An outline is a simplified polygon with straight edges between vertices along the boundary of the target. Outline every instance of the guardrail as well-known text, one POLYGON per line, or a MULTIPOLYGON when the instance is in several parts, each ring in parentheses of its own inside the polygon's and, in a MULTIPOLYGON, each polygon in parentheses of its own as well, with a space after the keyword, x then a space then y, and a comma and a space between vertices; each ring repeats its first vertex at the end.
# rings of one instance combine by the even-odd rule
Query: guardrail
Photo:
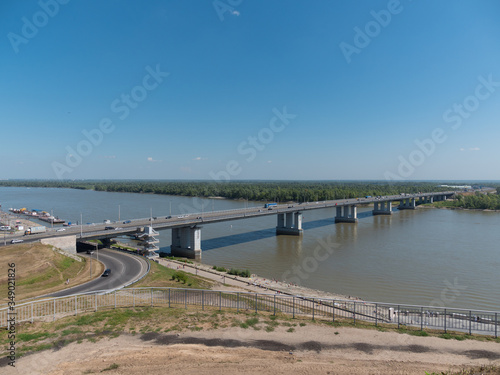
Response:
POLYGON ((471 310, 400 304, 306 297, 275 294, 168 288, 153 288, 131 288, 112 291, 98 291, 91 293, 45 299, 16 305, 14 309, 6 308, 0 309, 0 327, 5 327, 11 324, 9 318, 14 318, 15 324, 38 321, 52 321, 67 316, 105 309, 124 307, 153 306, 183 307, 194 306, 205 308, 225 309, 269 312, 274 314, 278 312, 290 315, 294 318, 299 315, 315 319, 334 321, 339 318, 370 323, 376 326, 382 323, 394 325, 399 328, 404 326, 422 330, 426 328, 431 329, 479 334, 498 337, 498 313, 493 311, 471 310))

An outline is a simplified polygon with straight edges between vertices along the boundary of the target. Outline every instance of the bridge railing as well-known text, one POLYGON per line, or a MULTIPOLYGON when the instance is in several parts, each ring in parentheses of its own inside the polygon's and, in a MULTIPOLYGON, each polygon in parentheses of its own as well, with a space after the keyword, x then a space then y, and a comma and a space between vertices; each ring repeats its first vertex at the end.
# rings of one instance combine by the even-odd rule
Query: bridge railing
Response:
POLYGON ((154 288, 132 288, 116 290, 111 292, 105 291, 32 301, 17 305, 13 308, 7 307, 0 309, 0 327, 8 327, 11 323, 18 324, 23 322, 46 321, 54 321, 66 316, 122 307, 157 306, 179 307, 186 308, 194 306, 198 308, 227 309, 238 311, 243 310, 255 312, 283 313, 293 317, 304 316, 308 318, 332 321, 350 321, 376 325, 385 324, 416 330, 432 329, 445 331, 454 331, 498 337, 499 313, 491 311, 386 303, 339 299, 332 299, 276 294, 169 288, 154 288))

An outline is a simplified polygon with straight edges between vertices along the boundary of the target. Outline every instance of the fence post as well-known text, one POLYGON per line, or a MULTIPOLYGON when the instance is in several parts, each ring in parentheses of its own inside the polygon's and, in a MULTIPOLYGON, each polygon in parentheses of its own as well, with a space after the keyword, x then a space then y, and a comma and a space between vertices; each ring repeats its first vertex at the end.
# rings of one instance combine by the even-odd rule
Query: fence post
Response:
POLYGON ((114 308, 115 310, 117 305, 116 300, 116 289, 114 292, 114 308))
POLYGON ((202 290, 202 310, 204 310, 204 290, 202 290))
POLYGON ((276 316, 276 293, 273 297, 273 315, 276 316))
POLYGON ((33 306, 33 301, 31 304, 31 323, 35 322, 34 321, 34 317, 33 306))
POLYGON ((169 291, 168 296, 169 298, 168 303, 169 309, 171 306, 171 289, 169 288, 168 292, 169 291))
POLYGON ((447 333, 447 329, 446 320, 447 312, 445 307, 444 312, 444 332, 447 333))
POLYGON ((187 309, 187 288, 185 291, 185 309, 187 309))
POLYGON ((375 303, 375 325, 377 328, 378 324, 378 305, 379 304, 375 303))
POLYGON ((293 302, 292 309, 293 315, 293 319, 295 319, 295 296, 293 296, 293 302))
POLYGON ((335 322, 335 300, 332 300, 332 322, 335 322))
POLYGON ((421 331, 423 331, 423 306, 421 306, 421 315, 420 313, 421 317, 421 331))
POLYGON ((77 314, 77 306, 78 302, 77 295, 75 295, 75 317, 77 314))
POLYGON ((151 306, 152 308, 153 306, 153 288, 151 288, 150 291, 151 306))
POLYGON ((400 327, 400 305, 398 305, 398 312, 397 316, 398 314, 398 320, 397 318, 398 322, 398 330, 400 327))
POLYGON ((135 309, 135 289, 131 289, 133 290, 133 306, 135 309))
POLYGON ((469 310, 469 335, 471 335, 471 329, 472 321, 472 317, 471 310, 469 310))
POLYGON ((257 302, 257 298, 258 294, 256 292, 255 297, 255 311, 256 315, 258 311, 257 302))
POLYGON ((495 338, 499 337, 497 335, 497 327, 498 323, 497 318, 497 313, 495 313, 495 338))
POLYGON ((54 297, 53 302, 53 311, 54 309, 53 321, 55 321, 56 311, 56 300, 54 297))
POLYGON ((315 300, 316 299, 312 298, 312 318, 313 322, 315 318, 315 300))
POLYGON ((356 322, 356 317, 355 319, 356 311, 356 302, 354 302, 353 305, 353 323, 355 326, 356 322))
POLYGON ((95 310, 97 313, 97 291, 95 294, 95 310))
POLYGON ((222 291, 220 291, 219 298, 219 311, 221 311, 222 301, 222 291))

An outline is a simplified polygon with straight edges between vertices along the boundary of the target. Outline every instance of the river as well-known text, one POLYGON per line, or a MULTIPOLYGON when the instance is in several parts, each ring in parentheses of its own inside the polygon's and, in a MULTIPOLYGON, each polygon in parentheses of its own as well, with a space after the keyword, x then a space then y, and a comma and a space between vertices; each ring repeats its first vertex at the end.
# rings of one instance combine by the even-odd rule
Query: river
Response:
MULTIPOLYGON (((370 207, 359 207, 359 224, 334 224, 334 209, 324 209, 304 212, 304 234, 300 237, 275 235, 276 218, 272 216, 204 225, 202 231, 202 262, 207 264, 245 269, 267 278, 283 279, 312 288, 359 297, 367 300, 397 303, 457 307, 500 311, 500 259, 499 242, 500 214, 492 212, 422 208, 416 210, 396 211, 390 216, 372 216, 370 207)), ((114 193, 69 189, 0 187, 0 203, 4 212, 11 207, 46 210, 67 221, 77 222, 83 216, 83 222, 101 222, 105 219, 118 220, 175 214, 241 208, 247 206, 259 206, 261 203, 218 199, 205 199, 145 194, 114 193)), ((170 230, 160 231, 160 247, 162 251, 169 251, 171 236, 170 230)))

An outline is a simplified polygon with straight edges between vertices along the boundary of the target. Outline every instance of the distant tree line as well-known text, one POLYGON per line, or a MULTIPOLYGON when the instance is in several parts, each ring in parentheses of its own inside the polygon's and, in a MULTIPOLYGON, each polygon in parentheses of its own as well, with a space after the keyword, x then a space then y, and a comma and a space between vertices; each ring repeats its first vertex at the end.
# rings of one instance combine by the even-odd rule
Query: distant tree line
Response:
MULTIPOLYGON (((447 206, 454 207, 458 207, 470 209, 481 209, 500 210, 500 195, 494 193, 486 194, 476 192, 476 195, 458 195, 455 201, 447 201, 447 206)), ((497 192, 500 190, 497 188, 497 192)))
POLYGON ((450 190, 447 188, 438 187, 438 183, 424 182, 395 182, 389 183, 385 181, 237 181, 221 182, 207 181, 115 180, 92 180, 70 181, 48 180, 6 180, 0 182, 0 186, 37 187, 84 189, 99 191, 162 194, 193 197, 222 197, 232 199, 246 199, 255 201, 306 202, 359 197, 366 196, 393 195, 403 193, 413 193, 450 190))

